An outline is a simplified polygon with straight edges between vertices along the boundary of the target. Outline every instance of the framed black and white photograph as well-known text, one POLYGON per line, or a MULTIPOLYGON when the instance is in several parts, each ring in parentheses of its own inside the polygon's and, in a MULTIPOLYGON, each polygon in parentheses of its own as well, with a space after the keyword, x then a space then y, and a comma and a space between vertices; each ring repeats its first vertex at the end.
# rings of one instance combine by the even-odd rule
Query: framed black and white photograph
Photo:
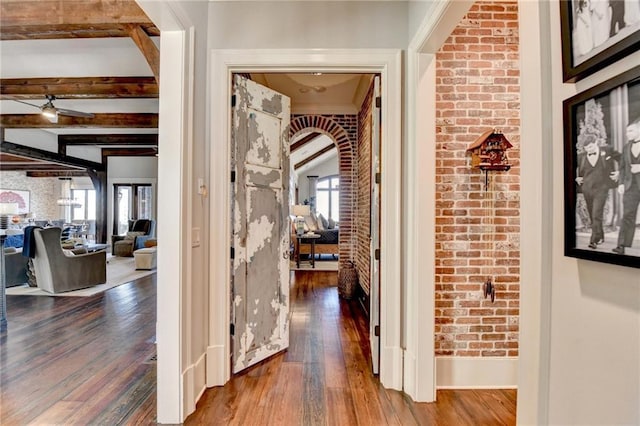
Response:
POLYGON ((563 106, 564 129, 565 199, 565 256, 580 258, 640 268, 640 127, 640 67, 637 67, 564 101, 563 106))
POLYGON ((561 31, 563 62, 563 82, 575 82, 603 68, 640 48, 640 0, 560 0, 561 31))

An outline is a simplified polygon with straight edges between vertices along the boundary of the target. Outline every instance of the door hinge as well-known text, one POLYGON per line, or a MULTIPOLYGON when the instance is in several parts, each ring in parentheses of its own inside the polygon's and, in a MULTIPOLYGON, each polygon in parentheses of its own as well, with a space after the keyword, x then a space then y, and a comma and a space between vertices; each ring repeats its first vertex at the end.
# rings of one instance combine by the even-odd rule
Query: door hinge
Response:
POLYGON ((378 171, 375 175, 375 182, 376 184, 380 184, 381 182, 381 173, 379 172, 378 171))
POLYGON ((381 97, 379 96, 375 98, 375 104, 376 108, 381 108, 381 97))
POLYGON ((230 247, 230 258, 233 259, 235 258, 235 251, 234 247, 230 247))
POLYGON ((231 106, 232 108, 236 106, 236 95, 232 95, 231 98, 231 106))
POLYGON ((380 327, 381 326, 377 325, 375 326, 374 327, 374 336, 379 337, 380 335, 380 327))
POLYGON ((230 178, 232 183, 235 183, 236 179, 236 172, 234 169, 232 172, 231 170, 231 174, 230 178))
POLYGON ((235 325, 234 323, 230 323, 230 335, 233 336, 235 335, 235 325))
POLYGON ((374 259, 376 260, 380 260, 380 249, 375 249, 374 254, 374 259))

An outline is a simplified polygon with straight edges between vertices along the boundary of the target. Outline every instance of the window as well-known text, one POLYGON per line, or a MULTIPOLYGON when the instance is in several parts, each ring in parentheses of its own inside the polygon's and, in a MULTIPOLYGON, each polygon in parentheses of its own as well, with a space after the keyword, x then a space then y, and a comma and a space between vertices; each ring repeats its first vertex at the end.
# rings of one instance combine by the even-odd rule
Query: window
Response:
POLYGON ((325 218, 332 218, 336 221, 339 221, 339 177, 336 175, 332 176, 328 176, 317 181, 316 190, 316 209, 317 213, 321 213, 325 218))
POLYGON ((71 207, 71 220, 96 220, 96 190, 72 189, 71 192, 71 197, 80 204, 80 207, 71 207))

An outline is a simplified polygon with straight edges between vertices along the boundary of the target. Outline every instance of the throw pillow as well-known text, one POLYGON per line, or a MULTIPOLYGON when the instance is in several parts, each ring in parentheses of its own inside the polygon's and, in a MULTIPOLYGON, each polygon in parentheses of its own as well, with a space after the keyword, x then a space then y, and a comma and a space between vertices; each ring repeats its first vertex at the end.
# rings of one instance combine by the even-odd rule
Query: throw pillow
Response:
POLYGON ((136 238, 134 237, 146 235, 145 234, 144 232, 132 231, 128 231, 124 239, 131 240, 135 239, 136 238))
POLYGON ((317 224, 314 216, 305 216, 305 223, 306 225, 305 230, 306 232, 308 227, 308 230, 313 231, 317 230, 317 224))
POLYGON ((318 213, 318 222, 319 226, 320 224, 322 225, 322 229, 329 229, 329 224, 327 219, 320 213, 319 215, 318 213))
POLYGON ((329 218, 328 221, 328 228, 326 229, 334 229, 336 224, 334 220, 335 219, 329 218))

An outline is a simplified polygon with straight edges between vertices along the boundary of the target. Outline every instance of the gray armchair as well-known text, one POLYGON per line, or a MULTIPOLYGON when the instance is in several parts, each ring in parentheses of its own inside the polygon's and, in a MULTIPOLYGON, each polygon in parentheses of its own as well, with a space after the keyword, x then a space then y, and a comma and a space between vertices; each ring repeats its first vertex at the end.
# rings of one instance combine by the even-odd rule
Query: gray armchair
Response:
POLYGON ((38 287, 45 291, 52 293, 60 293, 89 287, 106 282, 106 252, 102 251, 72 256, 68 256, 64 253, 60 243, 61 229, 56 227, 40 229, 34 230, 35 254, 33 261, 38 287))
POLYGON ((128 235, 116 235, 112 236, 112 252, 114 256, 133 256, 133 252, 138 249, 143 248, 146 241, 154 236, 155 230, 155 221, 150 219, 139 219, 131 222, 130 221, 128 235))

